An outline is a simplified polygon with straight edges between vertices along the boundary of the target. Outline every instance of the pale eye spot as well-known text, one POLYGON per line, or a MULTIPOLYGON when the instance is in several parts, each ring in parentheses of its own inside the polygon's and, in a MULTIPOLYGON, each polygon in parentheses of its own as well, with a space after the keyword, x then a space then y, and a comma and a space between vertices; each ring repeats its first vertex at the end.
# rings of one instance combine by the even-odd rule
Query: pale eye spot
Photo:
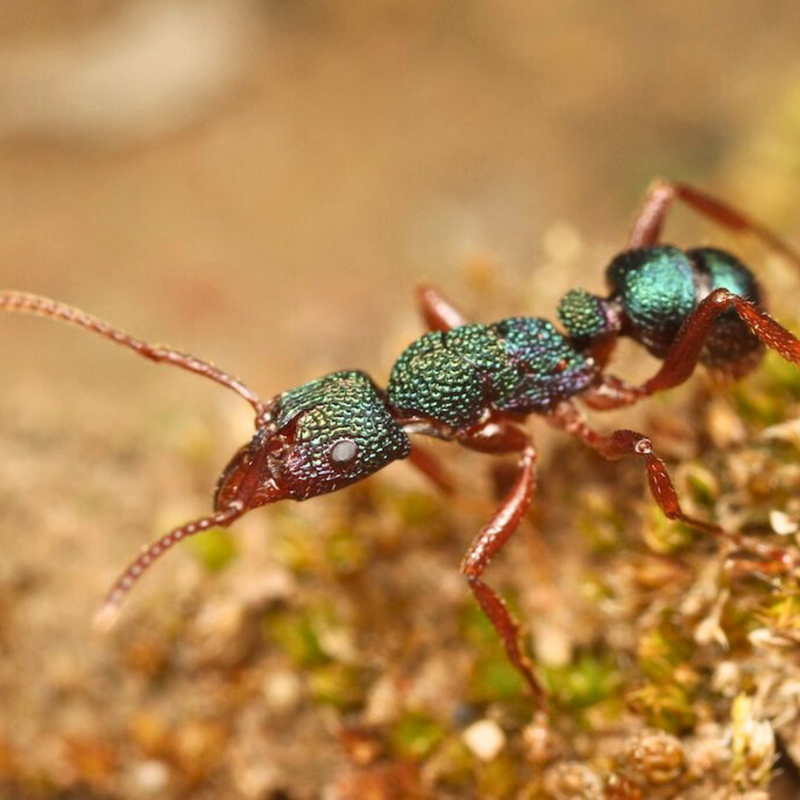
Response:
POLYGON ((345 439, 336 442, 331 448, 329 454, 331 462, 335 467, 344 467, 348 466, 354 462, 358 454, 358 445, 354 441, 345 439))

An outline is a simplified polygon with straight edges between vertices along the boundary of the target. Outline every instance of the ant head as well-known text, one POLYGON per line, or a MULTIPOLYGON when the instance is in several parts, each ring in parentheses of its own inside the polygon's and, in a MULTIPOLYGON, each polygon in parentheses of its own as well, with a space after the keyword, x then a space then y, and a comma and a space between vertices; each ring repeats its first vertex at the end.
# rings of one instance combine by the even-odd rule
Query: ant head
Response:
POLYGON ((407 435, 392 417, 381 394, 367 375, 357 371, 342 371, 319 378, 280 395, 276 398, 251 442, 238 451, 220 477, 215 498, 215 509, 222 509, 238 501, 248 508, 285 499, 301 500, 332 492, 368 476, 395 460, 409 455, 410 445, 407 435))

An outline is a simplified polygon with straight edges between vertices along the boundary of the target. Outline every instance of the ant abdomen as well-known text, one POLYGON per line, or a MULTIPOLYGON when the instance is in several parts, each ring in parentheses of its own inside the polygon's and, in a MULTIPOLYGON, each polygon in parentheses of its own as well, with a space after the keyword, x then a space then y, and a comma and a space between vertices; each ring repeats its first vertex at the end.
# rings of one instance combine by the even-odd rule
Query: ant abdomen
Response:
MULTIPOLYGON (((740 377, 756 366, 763 355, 765 349, 758 337, 753 334, 732 308, 717 319, 705 343, 700 360, 707 368, 725 373, 733 377, 740 377)), ((712 248, 698 248, 687 251, 698 275, 705 282, 698 297, 698 302, 716 289, 724 288, 763 309, 763 293, 750 269, 734 256, 723 250, 712 248)))

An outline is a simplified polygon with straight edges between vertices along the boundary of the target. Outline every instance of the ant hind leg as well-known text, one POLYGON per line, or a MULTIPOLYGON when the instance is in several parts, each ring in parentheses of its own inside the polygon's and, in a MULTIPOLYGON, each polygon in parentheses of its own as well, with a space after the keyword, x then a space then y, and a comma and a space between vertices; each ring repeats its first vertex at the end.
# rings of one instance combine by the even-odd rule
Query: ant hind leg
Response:
POLYGON ((651 247, 659 242, 666 217, 674 201, 681 201, 696 212, 728 230, 752 235, 766 246, 779 254, 800 268, 800 254, 786 244, 765 226, 753 220, 743 213, 715 198, 689 185, 665 180, 656 180, 649 187, 633 225, 628 244, 630 248, 651 247))
POLYGON ((742 564, 754 555, 763 572, 774 574, 784 573, 798 565, 798 557, 784 550, 748 540, 739 533, 728 531, 717 525, 687 515, 682 510, 676 490, 663 462, 653 450, 651 439, 642 434, 629 430, 617 430, 609 434, 602 434, 589 428, 580 412, 570 402, 563 402, 548 420, 551 424, 580 439, 606 459, 615 460, 631 456, 644 459, 650 491, 658 506, 668 519, 679 521, 730 544, 739 551, 731 554, 735 565, 740 560, 742 564))
POLYGON ((720 287, 703 300, 685 322, 662 364, 654 376, 639 386, 630 385, 613 375, 603 375, 595 385, 581 395, 581 399, 592 408, 604 410, 629 406, 657 392, 673 388, 685 382, 692 374, 698 363, 706 340, 718 318, 726 312, 732 309, 762 343, 775 351, 790 363, 800 367, 800 340, 766 313, 760 310, 752 303, 720 287))
POLYGON ((474 539, 462 561, 460 569, 481 608, 502 640, 509 660, 527 682, 539 710, 545 713, 548 695, 534 673, 532 665, 521 644, 521 626, 498 593, 484 582, 483 575, 490 562, 514 533, 531 504, 535 488, 535 469, 536 453, 532 443, 525 432, 508 423, 490 422, 459 441, 466 446, 483 452, 498 453, 522 451, 520 470, 515 482, 493 516, 474 539))

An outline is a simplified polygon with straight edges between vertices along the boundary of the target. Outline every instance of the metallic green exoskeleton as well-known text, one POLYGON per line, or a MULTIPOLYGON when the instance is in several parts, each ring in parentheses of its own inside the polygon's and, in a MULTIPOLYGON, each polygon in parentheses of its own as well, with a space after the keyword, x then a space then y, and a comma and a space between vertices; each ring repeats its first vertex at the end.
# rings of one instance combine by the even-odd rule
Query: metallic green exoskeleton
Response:
POLYGON ((270 453, 267 462, 268 471, 278 485, 285 487, 288 497, 298 500, 334 491, 369 475, 397 459, 406 457, 410 450, 410 439, 389 413, 384 397, 366 374, 359 371, 339 371, 311 381, 278 396, 273 419, 275 437, 292 431, 292 446, 277 449, 270 453))
POLYGON ((251 442, 240 449, 222 473, 215 497, 215 508, 223 508, 234 499, 244 499, 251 505, 259 505, 281 499, 304 500, 314 496, 332 492, 368 476, 395 460, 407 457, 411 447, 408 435, 389 413, 384 395, 364 372, 356 371, 339 371, 305 383, 276 397, 263 424, 257 430, 251 442))
MULTIPOLYGON (((729 310, 716 321, 706 341, 700 360, 708 367, 714 369, 723 368, 734 377, 742 375, 751 369, 763 355, 764 346, 733 310, 729 310)), ((705 296, 716 289, 724 288, 741 297, 758 305, 762 303, 762 293, 751 271, 740 261, 728 252, 712 248, 699 248, 687 251, 699 277, 700 289, 699 295, 705 296)))
POLYGON ((551 409, 559 399, 576 394, 589 385, 598 371, 592 360, 578 352, 550 322, 539 318, 519 317, 488 325, 473 324, 427 334, 406 349, 395 364, 389 380, 388 395, 390 404, 403 414, 431 419, 457 429, 465 429, 477 424, 490 409, 525 414, 551 409))
MULTIPOLYGON (((598 297, 582 289, 571 289, 559 303, 558 315, 574 346, 580 350, 590 346, 607 334, 629 336, 644 346, 657 358, 665 358, 683 326, 701 302, 714 290, 722 288, 756 304, 762 304, 761 291, 750 270, 734 256, 724 251, 711 248, 699 248, 683 251, 671 245, 629 249, 615 257, 605 271, 610 293, 607 298, 598 297)), ((763 353, 763 345, 733 310, 728 310, 715 321, 700 355, 701 363, 737 378, 753 367, 763 353)))
POLYGON ((575 343, 587 343, 613 329, 613 324, 609 318, 609 307, 605 301, 583 289, 578 288, 570 290, 561 300, 557 310, 559 320, 575 343))
POLYGON ((695 308, 697 297, 693 265, 687 254, 675 247, 661 246, 626 251, 617 256, 607 268, 606 277, 613 296, 622 307, 632 336, 646 347, 654 356, 664 358, 683 322, 695 308))

